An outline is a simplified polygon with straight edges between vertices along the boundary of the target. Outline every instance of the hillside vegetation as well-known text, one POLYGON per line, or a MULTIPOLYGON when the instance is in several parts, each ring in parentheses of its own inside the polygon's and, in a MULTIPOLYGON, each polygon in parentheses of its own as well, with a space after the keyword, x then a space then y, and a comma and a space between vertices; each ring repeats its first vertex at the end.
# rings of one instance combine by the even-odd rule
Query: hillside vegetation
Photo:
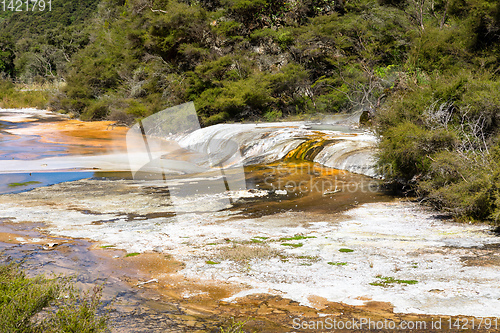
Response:
MULTIPOLYGON (((104 0, 98 3, 92 0, 69 0, 52 11, 30 16, 26 13, 0 14, 0 71, 4 78, 18 82, 65 82, 45 103, 48 107, 77 115, 83 119, 110 119, 129 123, 170 106, 193 100, 203 125, 242 120, 275 120, 289 116, 369 110, 372 122, 381 137, 380 166, 388 181, 396 188, 420 197, 426 202, 465 219, 500 220, 500 143, 498 127, 500 119, 500 3, 496 0, 299 0, 285 1, 263 0, 104 0)), ((5 92, 0 92, 0 98, 6 101, 5 92)))
POLYGON ((385 89, 391 89, 395 81, 396 66, 402 67, 417 29, 412 29, 412 17, 396 7, 365 0, 351 1, 302 0, 298 1, 236 0, 208 1, 104 0, 95 8, 93 1, 81 1, 74 4, 74 22, 56 23, 63 20, 55 12, 38 14, 45 18, 35 31, 26 28, 29 13, 17 13, 2 23, 10 37, 5 39, 4 72, 19 81, 64 80, 66 85, 50 104, 51 108, 75 113, 85 119, 98 119, 108 117, 125 120, 148 115, 164 108, 188 101, 194 101, 203 124, 207 125, 229 120, 264 118, 270 120, 293 114, 346 111, 355 108, 376 107, 385 89), (82 14, 94 10, 91 20, 82 14))

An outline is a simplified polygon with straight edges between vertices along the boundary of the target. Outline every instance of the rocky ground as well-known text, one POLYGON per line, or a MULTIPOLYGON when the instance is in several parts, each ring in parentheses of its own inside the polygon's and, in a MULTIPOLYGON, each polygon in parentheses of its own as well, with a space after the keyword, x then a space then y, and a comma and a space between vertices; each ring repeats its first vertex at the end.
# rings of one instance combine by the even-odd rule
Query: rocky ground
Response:
POLYGON ((278 212, 269 210, 267 214, 255 214, 255 205, 272 204, 277 198, 252 197, 250 191, 243 206, 217 213, 209 213, 196 220, 189 214, 183 218, 174 214, 160 186, 128 180, 93 179, 64 183, 17 194, 1 195, 0 202, 2 225, 1 242, 6 254, 17 258, 26 257, 31 273, 46 272, 76 274, 83 288, 106 281, 106 300, 109 304, 115 332, 178 331, 211 331, 235 318, 248 321, 248 326, 258 331, 273 332, 295 331, 293 320, 322 321, 328 318, 346 322, 354 319, 391 320, 397 323, 407 320, 425 320, 430 326, 436 318, 467 320, 473 317, 498 317, 496 304, 499 300, 497 282, 499 261, 497 236, 487 226, 457 224, 407 203, 393 200, 355 205, 346 212, 278 212))
POLYGON ((325 325, 335 320, 344 324, 363 321, 390 322, 405 331, 400 325, 423 321, 411 331, 426 332, 448 330, 455 331, 462 326, 481 331, 495 331, 500 307, 499 236, 487 225, 458 223, 408 201, 397 200, 385 194, 374 179, 302 161, 257 164, 245 167, 239 175, 244 175, 245 190, 215 191, 210 188, 220 175, 198 174, 191 177, 146 177, 133 180, 129 171, 71 170, 84 161, 106 165, 123 163, 123 139, 127 129, 110 129, 106 123, 87 124, 43 113, 11 110, 0 117, 4 145, 2 165, 4 169, 0 199, 0 246, 6 256, 23 260, 30 274, 49 273, 74 275, 83 289, 104 282, 106 300, 115 332, 168 332, 215 331, 234 320, 246 322, 247 329, 265 332, 288 332, 325 325), (197 189, 194 195, 182 195, 185 188, 197 189), (14 174, 22 166, 24 173, 14 174))

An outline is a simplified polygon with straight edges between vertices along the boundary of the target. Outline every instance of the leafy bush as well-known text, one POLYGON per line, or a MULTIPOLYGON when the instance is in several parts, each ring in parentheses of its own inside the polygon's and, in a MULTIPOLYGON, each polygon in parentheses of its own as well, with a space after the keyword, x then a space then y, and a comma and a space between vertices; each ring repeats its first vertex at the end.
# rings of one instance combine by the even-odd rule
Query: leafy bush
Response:
POLYGON ((392 176, 403 179, 407 181, 416 176, 420 176, 428 172, 431 161, 429 155, 437 151, 445 150, 453 147, 455 139, 452 133, 442 130, 430 131, 410 122, 404 122, 391 128, 385 132, 380 144, 381 152, 379 156, 379 163, 383 166, 391 165, 389 169, 393 172, 392 176))
POLYGON ((458 159, 456 155, 450 152, 444 151, 437 155, 430 167, 427 180, 422 181, 419 185, 419 189, 424 192, 431 201, 439 208, 452 213, 456 216, 470 218, 482 219, 482 220, 490 218, 495 206, 493 194, 496 190, 490 174, 488 174, 486 169, 474 164, 469 160, 462 159, 458 159))
POLYGON ((263 116, 266 121, 271 122, 279 120, 282 116, 282 112, 278 110, 271 110, 266 112, 265 112, 263 116))
POLYGON ((235 117, 246 109, 247 114, 254 115, 259 114, 274 100, 270 95, 268 88, 269 84, 265 76, 253 76, 246 79, 235 81, 224 81, 222 87, 213 88, 205 90, 195 102, 197 109, 203 115, 207 115, 220 114, 215 118, 211 118, 210 123, 217 119, 220 120, 226 120, 230 117, 235 117))
POLYGON ((245 333, 244 327, 246 324, 248 320, 244 321, 236 321, 233 317, 230 322, 223 326, 227 326, 225 327, 220 327, 220 333, 245 333))
POLYGON ((0 92, 4 95, 14 92, 15 86, 10 80, 0 80, 0 92))
POLYGON ((460 74, 449 77, 434 74, 427 85, 410 83, 411 91, 400 91, 398 98, 392 98, 377 115, 378 130, 381 135, 379 162, 388 180, 410 187, 427 202, 460 218, 499 221, 499 186, 498 177, 500 170, 497 153, 500 118, 500 96, 499 83, 493 76, 483 73, 477 75, 463 70, 460 74))
POLYGON ((109 103, 105 101, 97 101, 92 103, 85 109, 81 115, 81 120, 99 119, 103 119, 107 116, 109 112, 108 105, 109 103))
POLYGON ((102 305, 100 301, 103 287, 97 286, 92 290, 82 294, 73 287, 68 278, 48 278, 41 276, 30 278, 22 271, 19 264, 13 263, 0 265, 0 326, 4 332, 18 332, 108 332, 107 321, 107 315, 98 315, 102 305))

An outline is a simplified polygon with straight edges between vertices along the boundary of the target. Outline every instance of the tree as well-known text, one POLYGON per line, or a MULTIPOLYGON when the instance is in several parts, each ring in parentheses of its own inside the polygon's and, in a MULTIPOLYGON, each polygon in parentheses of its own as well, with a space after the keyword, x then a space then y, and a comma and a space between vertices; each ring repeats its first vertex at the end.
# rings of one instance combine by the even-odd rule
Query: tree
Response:
POLYGON ((424 8, 426 1, 427 0, 410 0, 410 4, 411 4, 413 8, 414 16, 417 22, 422 30, 425 30, 424 23, 424 8))
POLYGON ((14 61, 15 57, 14 48, 14 44, 12 40, 12 37, 5 34, 1 34, 0 37, 0 77, 13 77, 14 73, 14 61))

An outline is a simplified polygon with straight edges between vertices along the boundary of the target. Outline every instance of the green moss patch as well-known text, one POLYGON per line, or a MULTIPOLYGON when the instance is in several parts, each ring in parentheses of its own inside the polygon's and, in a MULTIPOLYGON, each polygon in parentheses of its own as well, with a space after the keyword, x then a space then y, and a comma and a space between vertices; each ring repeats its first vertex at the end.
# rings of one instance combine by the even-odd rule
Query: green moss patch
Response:
POLYGON ((328 262, 329 265, 336 266, 345 266, 348 264, 345 262, 328 262))
POLYGON ((20 187, 32 185, 37 184, 41 184, 41 182, 37 181, 26 181, 28 182, 15 183, 11 183, 7 185, 10 187, 20 187))
POLYGON ((414 280, 404 280, 396 279, 393 277, 384 277, 379 275, 375 277, 379 279, 380 280, 370 283, 370 285, 377 286, 387 287, 392 285, 394 284, 398 284, 413 285, 418 283, 418 281, 414 280))
POLYGON ((289 246, 294 248, 298 248, 303 246, 303 244, 301 243, 283 243, 280 245, 285 246, 289 246))
POLYGON ((283 241, 300 240, 312 238, 316 238, 316 236, 310 236, 296 235, 292 237, 289 237, 281 238, 278 240, 283 241))

